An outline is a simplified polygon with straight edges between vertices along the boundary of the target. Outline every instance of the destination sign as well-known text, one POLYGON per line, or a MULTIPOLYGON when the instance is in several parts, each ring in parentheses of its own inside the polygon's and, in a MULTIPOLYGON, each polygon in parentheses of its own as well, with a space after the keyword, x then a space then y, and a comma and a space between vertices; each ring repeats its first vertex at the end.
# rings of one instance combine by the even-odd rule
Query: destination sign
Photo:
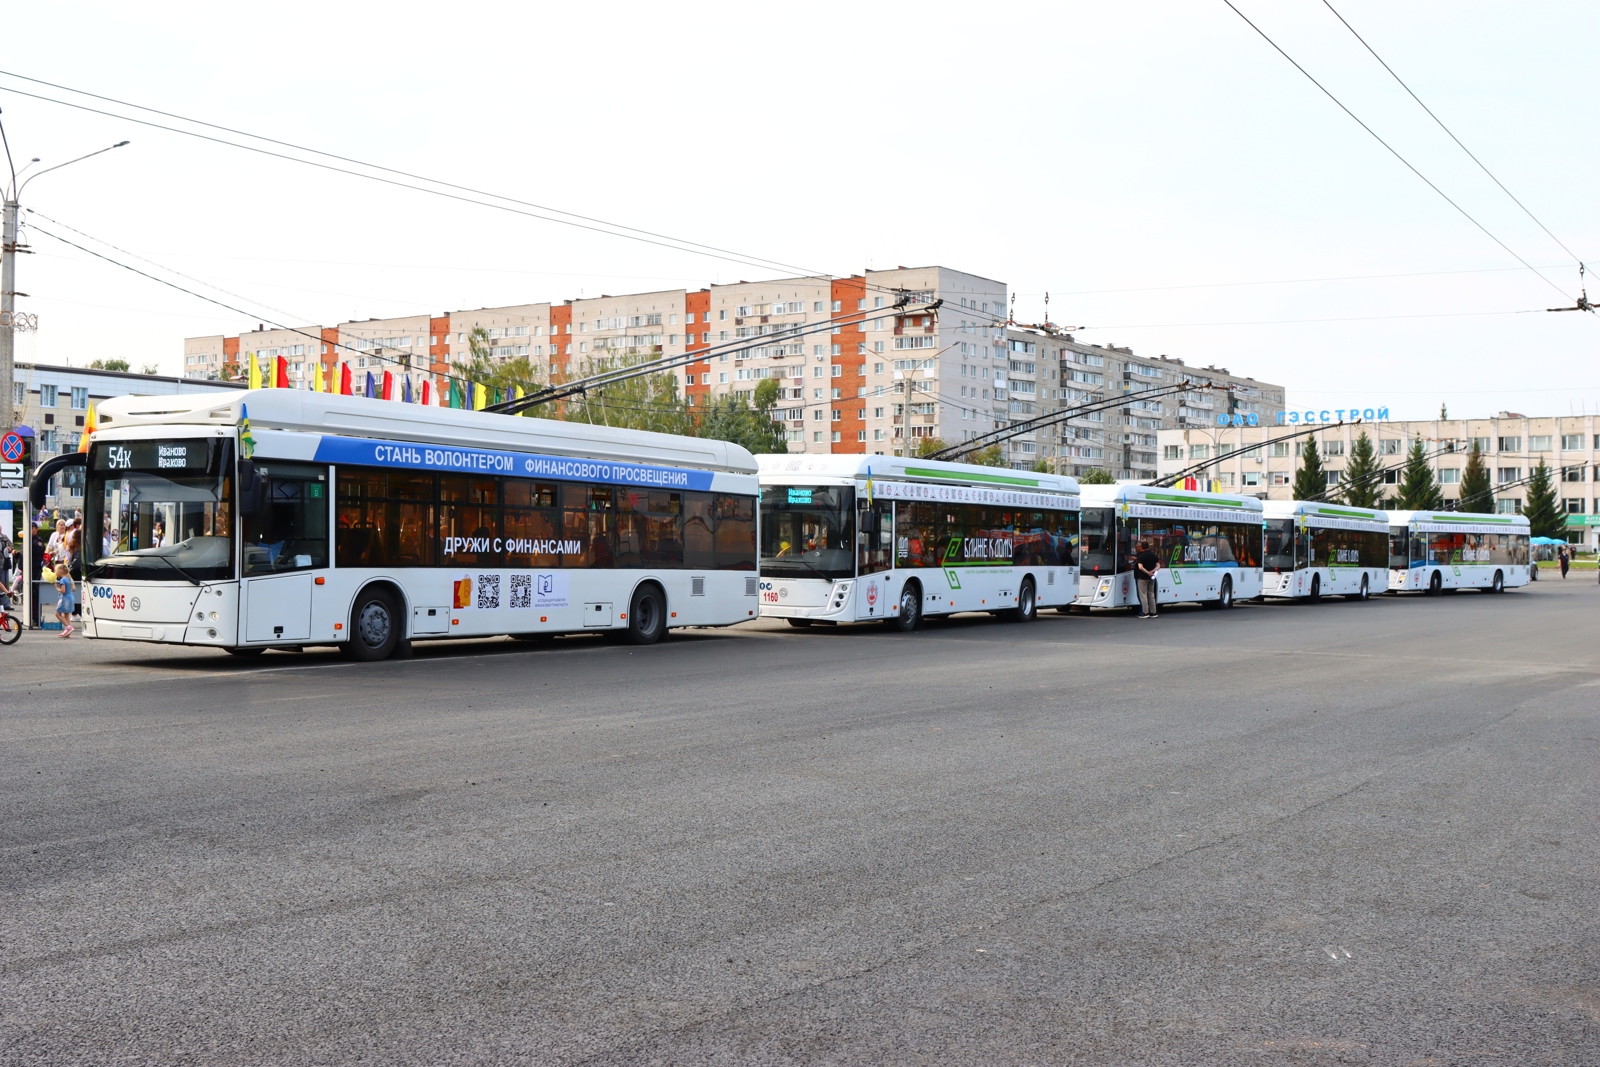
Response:
POLYGON ((202 470, 207 467, 210 455, 210 442, 205 440, 172 442, 150 441, 127 441, 104 444, 94 450, 94 469, 99 470, 202 470))

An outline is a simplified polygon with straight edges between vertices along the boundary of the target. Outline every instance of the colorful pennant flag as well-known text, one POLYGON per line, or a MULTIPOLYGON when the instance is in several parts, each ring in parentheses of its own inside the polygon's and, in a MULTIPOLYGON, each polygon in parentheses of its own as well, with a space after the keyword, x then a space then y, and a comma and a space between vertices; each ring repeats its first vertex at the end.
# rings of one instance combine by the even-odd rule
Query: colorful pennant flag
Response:
POLYGON ((96 406, 91 403, 88 409, 78 451, 80 453, 87 453, 89 448, 91 435, 97 430, 96 406))
POLYGON ((473 410, 481 410, 487 405, 487 391, 484 385, 478 384, 473 384, 473 410))
POLYGON ((240 451, 242 459, 250 459, 253 455, 255 444, 251 431, 247 408, 246 404, 241 403, 240 428, 240 451))
POLYGON ((252 352, 248 354, 248 389, 262 389, 262 372, 256 354, 252 352))
POLYGON ((353 395, 353 389, 351 369, 347 362, 340 362, 339 366, 340 381, 339 388, 340 395, 349 396, 353 395))
POLYGON ((404 377, 403 381, 402 402, 408 404, 413 403, 413 396, 411 376, 408 372, 404 377))
POLYGON ((376 398, 377 385, 373 374, 369 369, 365 376, 365 397, 371 399, 376 398))
POLYGON ((431 403, 431 383, 429 379, 424 378, 421 385, 421 390, 420 403, 424 406, 429 406, 431 403))
POLYGON ((393 376, 390 371, 384 370, 381 376, 380 395, 383 400, 391 400, 395 399, 393 389, 393 376))
POLYGON ((274 380, 274 388, 290 389, 290 384, 287 359, 281 355, 274 359, 275 367, 274 380))

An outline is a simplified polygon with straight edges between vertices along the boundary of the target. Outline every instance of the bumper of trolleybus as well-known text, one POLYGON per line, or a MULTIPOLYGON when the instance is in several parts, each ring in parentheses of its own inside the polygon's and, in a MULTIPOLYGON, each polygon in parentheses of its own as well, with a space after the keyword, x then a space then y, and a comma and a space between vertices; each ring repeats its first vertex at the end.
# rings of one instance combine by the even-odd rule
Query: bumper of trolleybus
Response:
POLYGON ((1134 587, 1132 573, 1121 573, 1107 576, 1081 575, 1079 579, 1079 593, 1073 605, 1084 607, 1118 607, 1137 603, 1137 592, 1134 587))
POLYGON ((220 647, 228 647, 237 644, 239 593, 237 582, 208 583, 200 585, 128 581, 84 582, 79 586, 82 597, 82 625, 84 636, 98 640, 118 640, 220 647))
POLYGON ((854 601, 856 579, 829 580, 813 578, 764 578, 760 580, 760 616, 772 618, 801 618, 840 621, 855 621, 854 601))
POLYGON ((1297 587, 1296 577, 1305 572, 1295 571, 1283 571, 1279 572, 1263 572, 1263 597, 1293 597, 1299 595, 1303 591, 1297 587))

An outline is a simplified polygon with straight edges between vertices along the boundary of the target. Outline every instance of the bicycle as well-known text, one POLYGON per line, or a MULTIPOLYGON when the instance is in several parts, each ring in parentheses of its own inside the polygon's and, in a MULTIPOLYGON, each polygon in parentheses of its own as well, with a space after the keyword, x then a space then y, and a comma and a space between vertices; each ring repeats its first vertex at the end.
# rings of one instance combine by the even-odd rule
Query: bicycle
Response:
POLYGON ((8 606, 0 602, 0 645, 9 645, 15 643, 20 637, 23 628, 20 620, 11 614, 8 606))

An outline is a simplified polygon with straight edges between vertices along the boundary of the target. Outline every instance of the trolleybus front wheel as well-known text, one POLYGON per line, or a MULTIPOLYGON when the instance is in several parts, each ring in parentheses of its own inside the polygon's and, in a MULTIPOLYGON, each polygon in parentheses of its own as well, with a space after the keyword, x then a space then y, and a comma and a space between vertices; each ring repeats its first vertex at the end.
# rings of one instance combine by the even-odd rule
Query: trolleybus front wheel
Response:
POLYGON ((1234 602, 1231 578, 1225 576, 1222 581, 1216 606, 1220 609, 1229 609, 1233 606, 1234 602))
POLYGON ((1365 601, 1369 599, 1370 595, 1369 578, 1364 574, 1361 580, 1359 592, 1356 597, 1359 601, 1365 601))
POLYGON ((1320 579, 1320 575, 1314 575, 1313 580, 1308 598, 1310 602, 1315 603, 1319 601, 1321 596, 1320 579))
POLYGON ((910 632, 916 629, 921 620, 921 586, 914 582, 908 582, 903 586, 899 604, 899 615, 885 620, 885 626, 891 630, 901 632, 910 632))
POLYGON ((1441 573, 1436 570, 1432 575, 1427 592, 1429 596, 1435 596, 1439 595, 1442 589, 1442 580, 1441 573))
POLYGON ((1504 585, 1503 572, 1497 570, 1494 575, 1490 591, 1494 593, 1502 593, 1504 590, 1504 585))
POLYGON ((393 597, 382 588, 364 590, 359 594, 352 612, 348 638, 340 648, 347 657, 358 661, 369 662, 388 658, 394 651, 400 636, 400 616, 393 597))

